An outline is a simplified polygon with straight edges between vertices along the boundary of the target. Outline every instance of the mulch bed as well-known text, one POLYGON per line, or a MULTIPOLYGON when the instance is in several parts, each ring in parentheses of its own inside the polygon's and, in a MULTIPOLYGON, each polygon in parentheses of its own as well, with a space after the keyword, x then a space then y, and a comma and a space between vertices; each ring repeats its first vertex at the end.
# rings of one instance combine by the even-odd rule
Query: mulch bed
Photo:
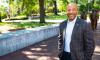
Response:
POLYGON ((16 29, 10 29, 7 31, 15 31, 20 30, 24 30, 26 28, 18 28, 16 29))
MULTIPOLYGON (((19 28, 15 29, 9 29, 8 31, 14 32, 15 31, 20 30, 24 30, 26 28, 19 28)), ((3 34, 1 31, 0 34, 3 34)))

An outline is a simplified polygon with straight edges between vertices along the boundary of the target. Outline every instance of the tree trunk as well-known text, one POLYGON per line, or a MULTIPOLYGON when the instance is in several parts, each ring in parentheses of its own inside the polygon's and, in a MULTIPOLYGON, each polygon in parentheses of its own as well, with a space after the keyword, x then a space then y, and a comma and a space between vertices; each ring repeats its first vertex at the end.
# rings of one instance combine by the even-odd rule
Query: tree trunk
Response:
POLYGON ((2 22, 1 19, 1 11, 0 14, 0 22, 2 22))
POLYGON ((23 12, 25 3, 24 0, 22 0, 21 12, 23 12))
POLYGON ((66 0, 67 2, 67 4, 69 4, 68 0, 66 0))
POLYGON ((54 14, 57 15, 58 15, 57 12, 57 4, 56 0, 53 1, 54 5, 54 9, 52 10, 54 10, 54 14))
POLYGON ((45 15, 44 2, 46 0, 39 0, 40 13, 40 23, 45 23, 45 15))
POLYGON ((74 1, 77 5, 78 1, 78 0, 74 0, 74 1))
POLYGON ((92 4, 94 5, 95 0, 92 0, 92 4))
POLYGON ((95 1, 95 0, 92 0, 92 9, 95 1))

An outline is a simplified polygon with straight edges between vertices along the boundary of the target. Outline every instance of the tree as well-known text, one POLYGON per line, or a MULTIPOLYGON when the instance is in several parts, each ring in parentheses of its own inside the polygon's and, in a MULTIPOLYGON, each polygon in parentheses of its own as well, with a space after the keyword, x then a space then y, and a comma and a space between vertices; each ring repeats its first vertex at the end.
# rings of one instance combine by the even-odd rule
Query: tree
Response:
POLYGON ((0 22, 2 22, 1 19, 1 11, 0 14, 0 22))
POLYGON ((92 0, 92 7, 94 4, 95 0, 92 0))
POLYGON ((37 0, 22 0, 22 4, 21 9, 25 15, 26 14, 28 17, 31 13, 32 11, 33 13, 33 9, 35 5, 37 2, 37 0))
POLYGON ((54 6, 53 10, 55 15, 59 15, 57 13, 57 4, 56 0, 53 0, 54 6))
POLYGON ((74 1, 77 5, 78 1, 78 0, 74 0, 74 1))
POLYGON ((44 4, 45 0, 39 0, 40 13, 40 23, 45 23, 45 13, 44 4))

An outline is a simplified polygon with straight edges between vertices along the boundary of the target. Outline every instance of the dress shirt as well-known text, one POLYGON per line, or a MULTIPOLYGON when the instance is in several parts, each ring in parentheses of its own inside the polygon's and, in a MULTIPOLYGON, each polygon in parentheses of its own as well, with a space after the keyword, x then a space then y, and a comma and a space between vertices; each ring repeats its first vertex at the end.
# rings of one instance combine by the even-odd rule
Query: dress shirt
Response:
POLYGON ((64 51, 66 52, 70 52, 70 45, 72 33, 74 27, 77 17, 72 21, 69 21, 68 19, 67 26, 65 32, 65 44, 64 51))

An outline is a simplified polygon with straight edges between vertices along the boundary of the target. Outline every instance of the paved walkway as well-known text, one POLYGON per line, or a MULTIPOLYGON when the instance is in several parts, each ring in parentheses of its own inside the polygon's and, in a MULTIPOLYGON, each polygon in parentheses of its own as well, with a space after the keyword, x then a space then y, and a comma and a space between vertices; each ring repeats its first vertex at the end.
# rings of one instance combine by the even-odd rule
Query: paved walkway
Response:
POLYGON ((99 23, 96 31, 94 32, 95 36, 95 41, 96 45, 95 50, 93 57, 93 60, 100 60, 100 23, 99 23))
POLYGON ((50 38, 46 40, 36 44, 29 46, 25 48, 12 53, 8 54, 4 56, 0 57, 0 60, 58 60, 57 55, 57 51, 58 53, 57 48, 57 37, 52 37, 54 38, 50 38))
MULTIPOLYGON (((33 45, 27 47, 23 49, 21 49, 15 52, 8 54, 4 56, 0 57, 0 60, 59 60, 57 56, 57 51, 58 53, 57 46, 57 42, 58 38, 57 37, 54 37, 50 38, 46 40, 39 43, 37 43, 33 45)), ((93 60, 100 60, 100 24, 98 24, 98 28, 97 29, 94 33, 95 33, 95 38, 96 46, 95 51, 93 56, 93 60)))

